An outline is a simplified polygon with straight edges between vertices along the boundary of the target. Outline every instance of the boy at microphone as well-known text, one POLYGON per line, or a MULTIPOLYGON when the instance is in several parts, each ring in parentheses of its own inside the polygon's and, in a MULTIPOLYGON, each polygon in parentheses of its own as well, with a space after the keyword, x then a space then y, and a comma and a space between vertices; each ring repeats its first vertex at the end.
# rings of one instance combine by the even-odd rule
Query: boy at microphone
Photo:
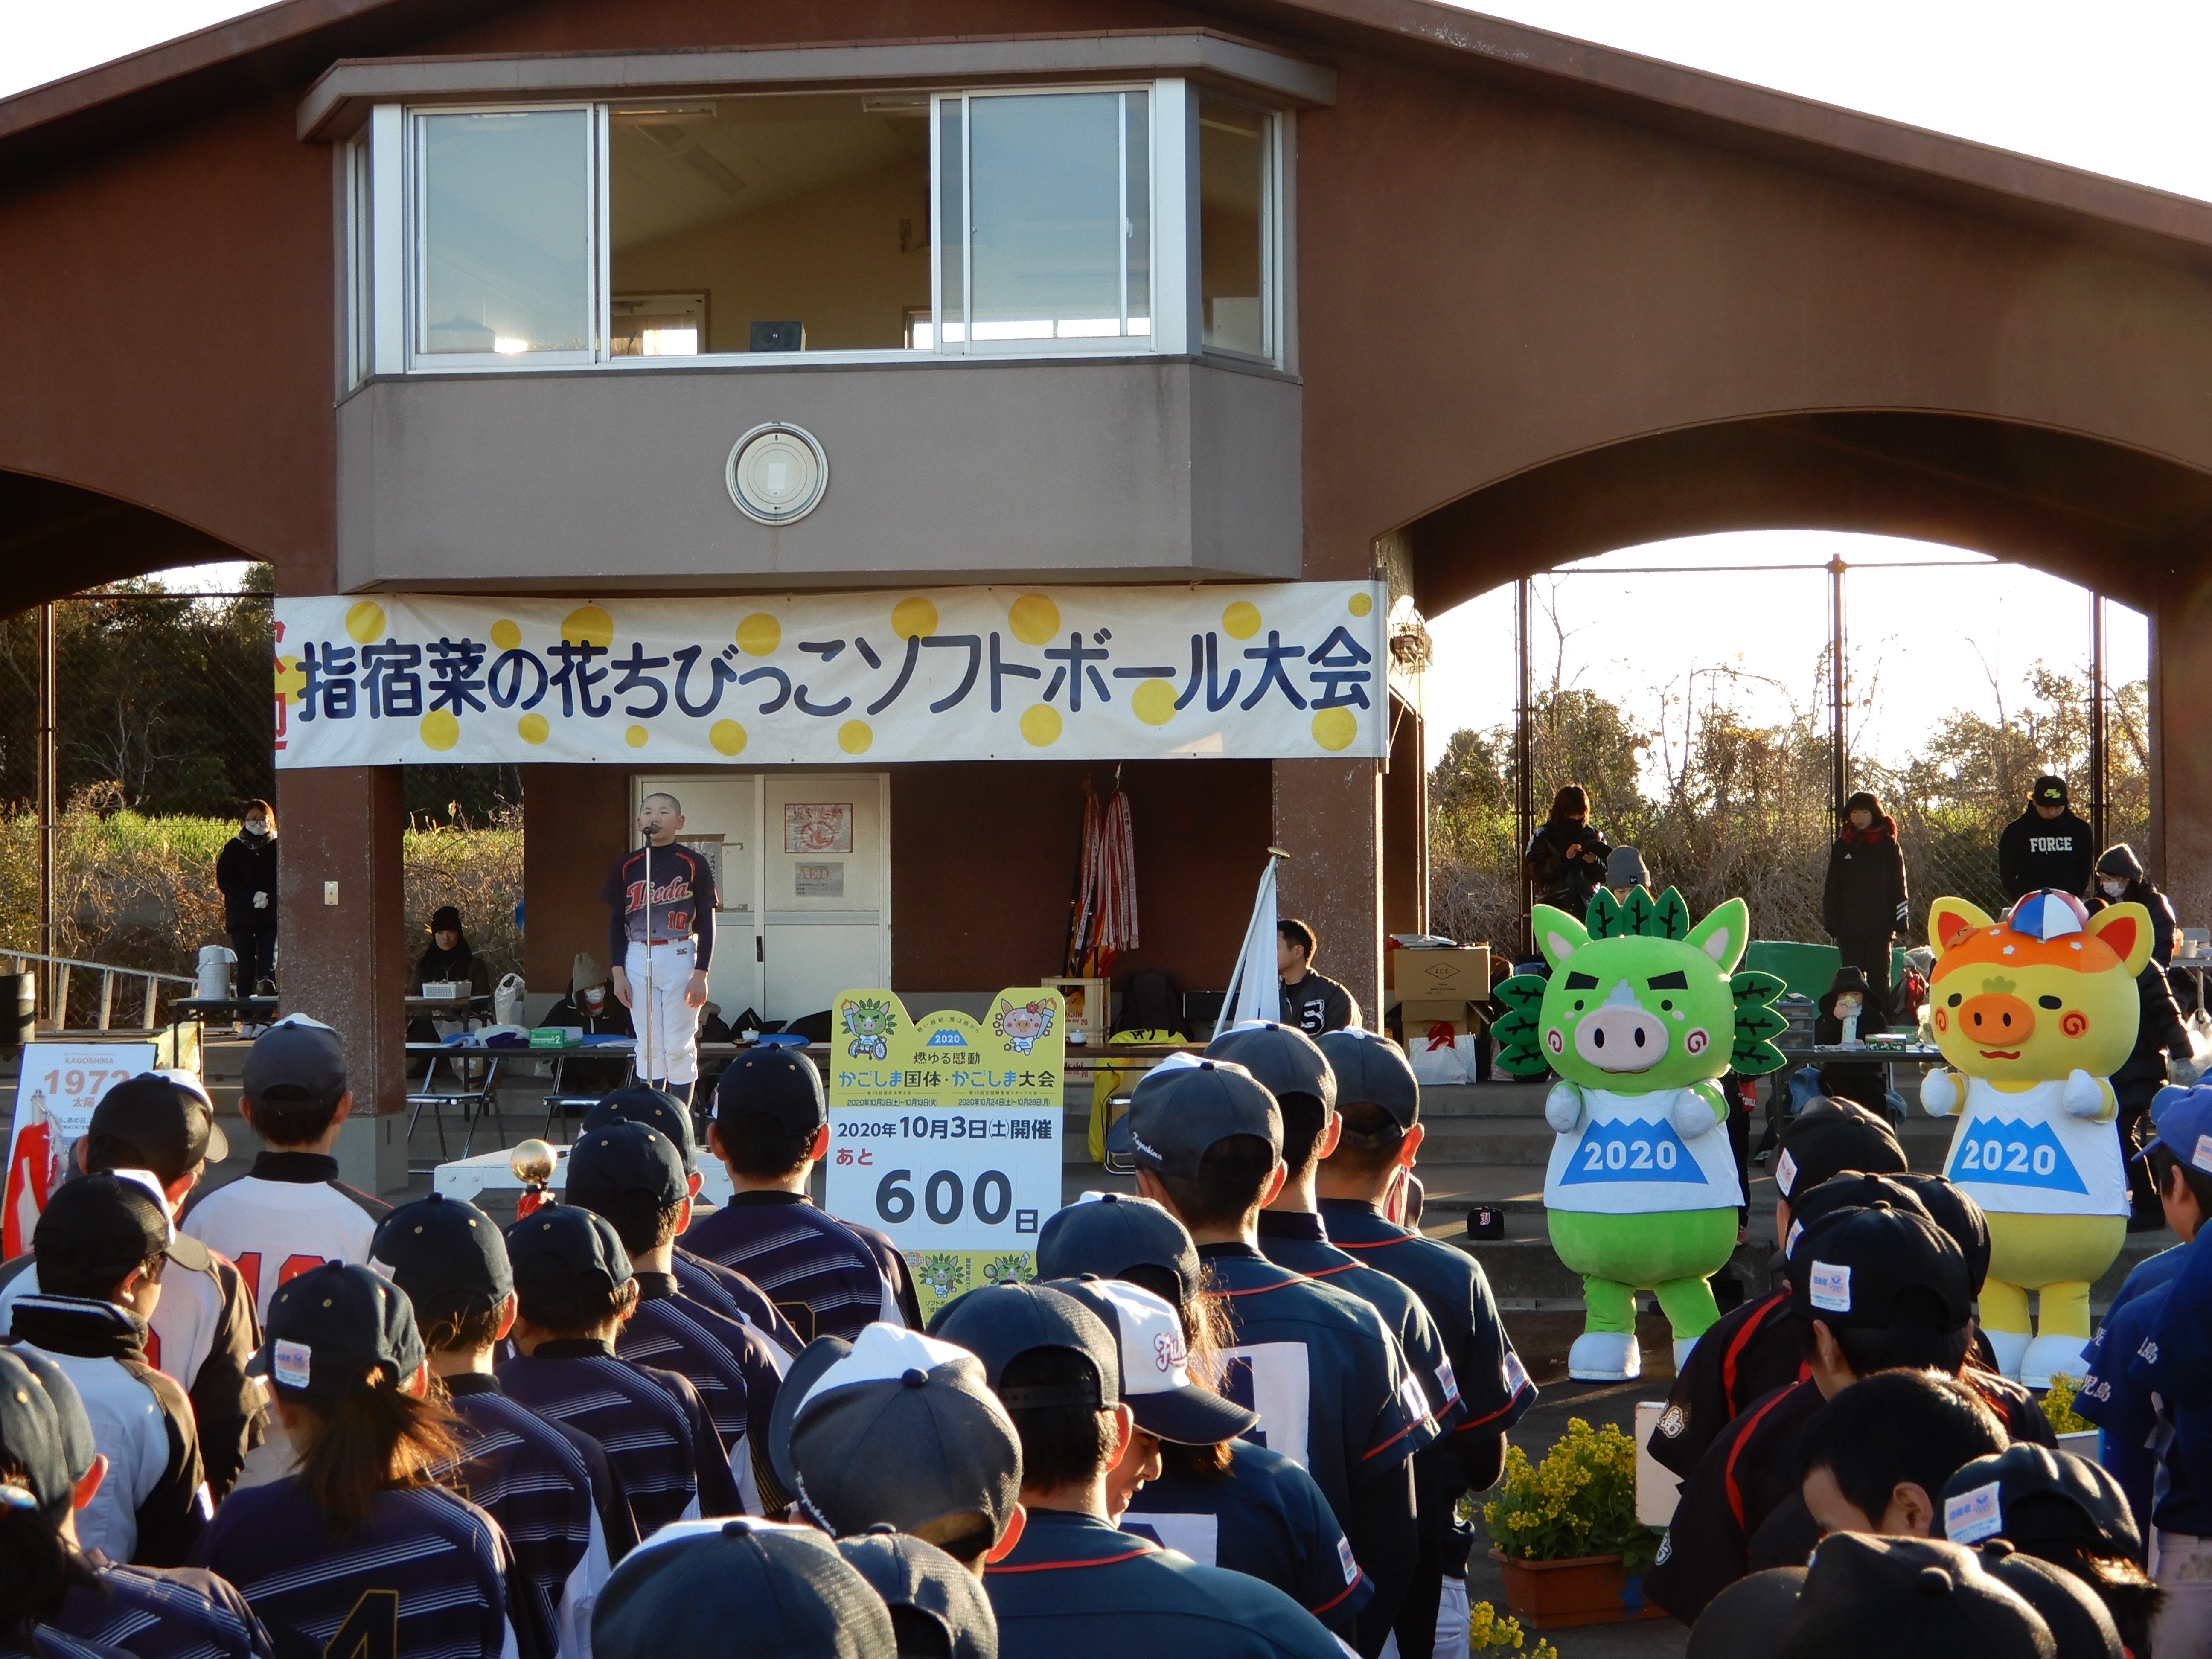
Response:
POLYGON ((646 845, 624 854, 611 871, 601 896, 610 908, 608 939, 615 994, 630 1012, 637 1035, 637 1077, 687 1102, 697 1073, 696 1033, 700 1012, 707 999, 718 896, 711 866, 694 850, 676 841, 685 822, 678 799, 663 792, 643 797, 636 822, 646 845))

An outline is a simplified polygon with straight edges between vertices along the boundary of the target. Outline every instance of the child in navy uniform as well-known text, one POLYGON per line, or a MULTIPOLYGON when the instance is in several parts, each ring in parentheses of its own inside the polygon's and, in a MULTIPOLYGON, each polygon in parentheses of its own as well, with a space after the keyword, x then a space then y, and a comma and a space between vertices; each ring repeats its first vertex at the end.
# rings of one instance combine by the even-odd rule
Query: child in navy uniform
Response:
POLYGON ((506 1394, 527 1408, 577 1428, 605 1447, 641 1540, 678 1518, 739 1514, 740 1499, 714 1427, 696 1389, 682 1376, 618 1358, 613 1342, 636 1305, 640 1291, 619 1237, 605 1218, 570 1206, 546 1206, 517 1220, 506 1237, 520 1311, 512 1339, 516 1352, 495 1373, 506 1394))
POLYGON ((657 792, 642 798, 636 823, 647 844, 617 859, 603 887, 602 899, 609 906, 608 938, 613 988, 619 1000, 630 1010, 637 1039, 638 1074, 687 1098, 697 1075, 697 1024, 707 995, 719 901, 712 866, 696 851, 676 841, 685 820, 674 796, 657 792))
POLYGON ((504 1240, 490 1218, 468 1203, 435 1194, 396 1210, 379 1229, 372 1263, 409 1295, 439 1394, 455 1413, 462 1461, 452 1473, 462 1490, 500 1523, 513 1545, 521 1572, 562 1654, 588 1651, 590 1608, 615 1559, 636 1539, 602 1447, 579 1431, 529 1412, 506 1397, 491 1368, 492 1349, 512 1329, 517 1307, 504 1240))
POLYGON ((270 1632, 278 1659, 315 1659, 360 1651, 544 1659, 551 1646, 501 1529, 482 1509, 436 1483, 436 1474, 459 1453, 448 1412, 428 1398, 430 1375, 410 1304, 403 1291, 365 1267, 331 1262, 295 1278, 276 1292, 255 1371, 269 1382, 300 1460, 297 1473, 270 1484, 234 1492, 201 1539, 193 1559, 235 1583, 270 1632))
POLYGON ((1227 1295, 1231 1336, 1224 1392, 1259 1413, 1261 1442, 1307 1465, 1377 1590, 1361 1622, 1359 1650, 1371 1657, 1386 1644, 1417 1563, 1419 1546, 1411 1460, 1437 1436, 1426 1397, 1395 1336, 1365 1301, 1268 1262, 1257 1248, 1256 1217, 1284 1182, 1281 1116, 1273 1097, 1241 1066, 1225 1061, 1172 1060, 1149 1073, 1135 1091, 1127 1120, 1141 1194, 1162 1203, 1188 1227, 1215 1286, 1227 1295))

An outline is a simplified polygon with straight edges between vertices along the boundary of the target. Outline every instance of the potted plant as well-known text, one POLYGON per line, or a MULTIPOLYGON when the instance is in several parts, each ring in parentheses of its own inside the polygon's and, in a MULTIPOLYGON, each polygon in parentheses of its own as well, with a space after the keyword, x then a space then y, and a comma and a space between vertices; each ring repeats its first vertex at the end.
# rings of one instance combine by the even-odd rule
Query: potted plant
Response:
POLYGON ((1506 1605, 1535 1629, 1544 1630, 1665 1615, 1641 1595, 1642 1577, 1655 1559, 1662 1533, 1635 1519, 1635 1445, 1617 1425, 1594 1431, 1587 1422, 1575 1418, 1537 1467, 1519 1447, 1509 1447, 1503 1478, 1482 1508, 1494 1559, 1500 1561, 1506 1605))

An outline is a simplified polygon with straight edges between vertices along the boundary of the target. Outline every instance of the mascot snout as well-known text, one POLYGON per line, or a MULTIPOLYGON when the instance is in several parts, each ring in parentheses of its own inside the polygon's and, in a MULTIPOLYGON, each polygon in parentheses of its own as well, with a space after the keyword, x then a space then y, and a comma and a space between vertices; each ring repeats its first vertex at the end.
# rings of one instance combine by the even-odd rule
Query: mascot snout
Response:
POLYGON ((1644 1010, 1636 1000, 1626 981, 1618 983, 1604 1005, 1578 1023, 1573 1038, 1577 1054, 1589 1064, 1612 1073, 1636 1073, 1655 1067, 1668 1051, 1668 1031, 1658 1017, 1644 1010))

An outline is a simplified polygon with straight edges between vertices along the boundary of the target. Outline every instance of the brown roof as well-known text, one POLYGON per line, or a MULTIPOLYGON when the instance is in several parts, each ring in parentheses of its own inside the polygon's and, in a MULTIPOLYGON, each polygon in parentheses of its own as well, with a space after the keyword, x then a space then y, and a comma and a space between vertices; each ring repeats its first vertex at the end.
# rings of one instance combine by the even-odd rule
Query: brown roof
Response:
MULTIPOLYGON (((1279 39, 1319 42, 1572 105, 1614 119, 2045 229, 2193 264, 2212 263, 2212 204, 1426 0, 1190 0, 1192 8, 1279 39)), ((531 0, 283 0, 246 15, 0 100, 0 184, 255 95, 307 86, 338 58, 382 56, 531 0)))

